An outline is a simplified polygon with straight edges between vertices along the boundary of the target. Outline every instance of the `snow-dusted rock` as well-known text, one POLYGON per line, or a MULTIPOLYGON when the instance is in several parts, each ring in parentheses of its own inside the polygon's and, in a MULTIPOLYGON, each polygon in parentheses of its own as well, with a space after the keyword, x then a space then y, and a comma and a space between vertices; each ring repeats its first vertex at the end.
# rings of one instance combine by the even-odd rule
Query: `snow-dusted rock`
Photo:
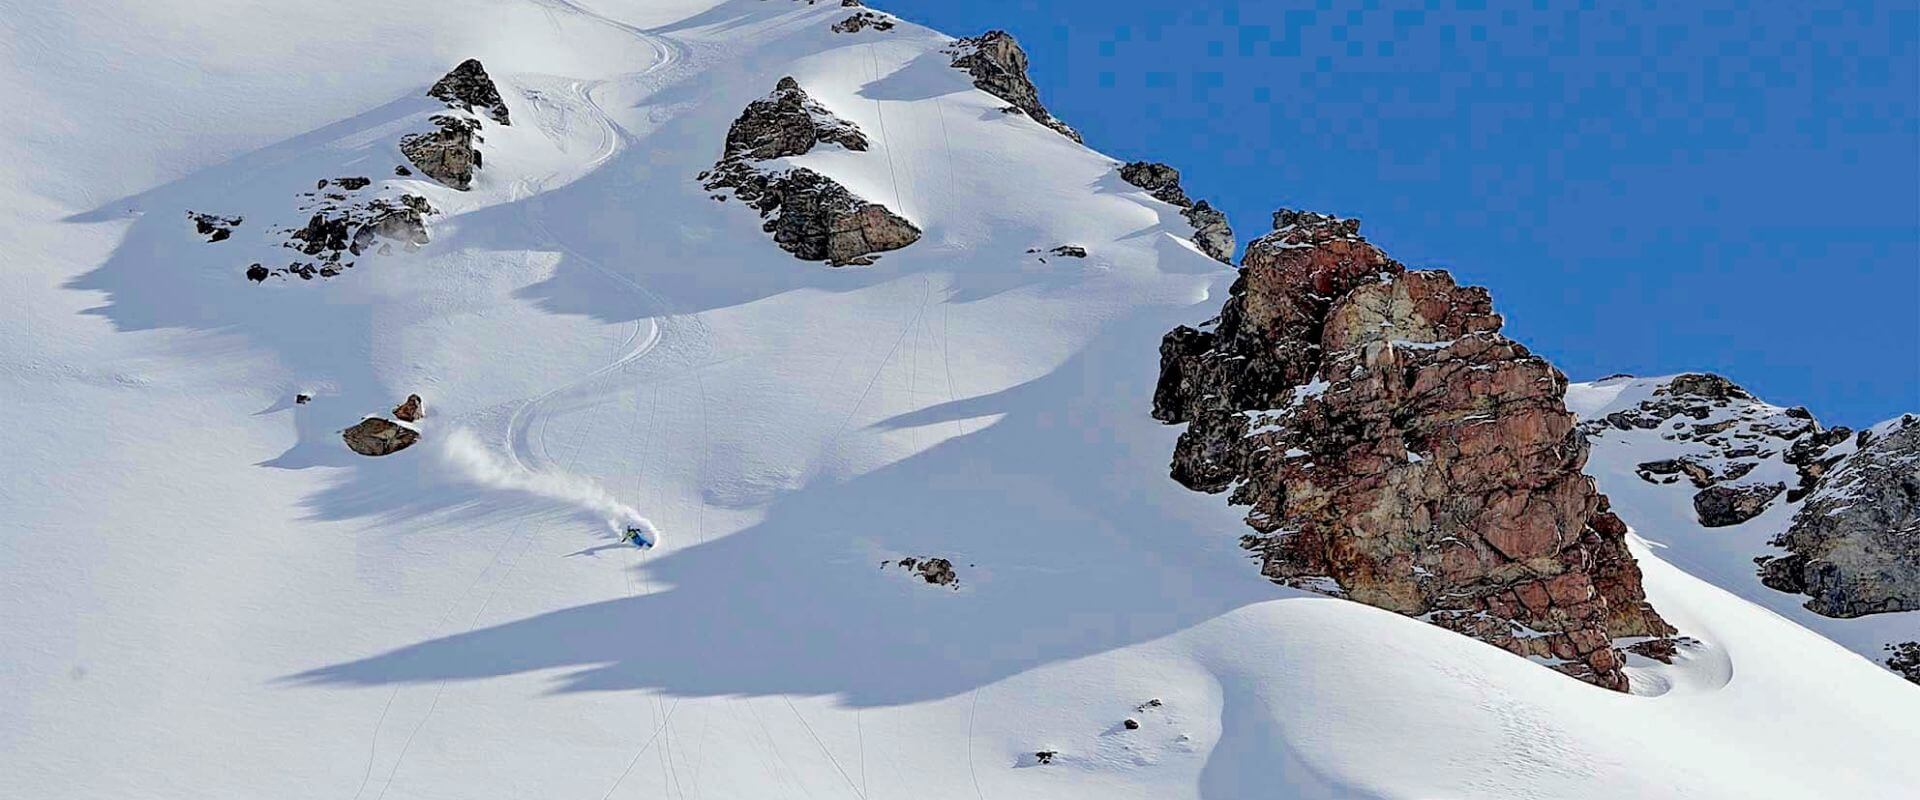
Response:
POLYGON ((1234 236, 1225 214, 1203 200, 1196 202, 1191 200, 1181 185, 1179 171, 1168 165, 1156 162, 1135 161, 1122 165, 1119 170, 1120 177, 1128 183, 1146 190, 1153 197, 1181 208, 1182 214, 1195 229, 1193 241, 1201 251, 1221 262, 1230 264, 1235 246, 1234 236))
POLYGON ((399 142, 399 150, 420 172, 450 187, 464 191, 470 190, 474 171, 482 166, 483 156, 476 146, 481 140, 478 132, 480 125, 477 120, 447 115, 436 115, 429 120, 438 130, 404 135, 399 142))
POLYGON ((1771 543, 1788 550, 1789 555, 1761 560, 1760 577, 1771 588, 1809 596, 1806 607, 1831 617, 1856 617, 1870 614, 1920 609, 1920 417, 1907 415, 1859 434, 1863 444, 1826 474, 1793 519, 1791 526, 1771 543))
POLYGON ((414 445, 420 438, 419 433, 411 428, 380 417, 368 417, 342 432, 342 436, 348 447, 358 454, 366 456, 385 456, 414 445))
POLYGON ((952 66, 968 71, 976 87, 1008 102, 1016 109, 1044 125, 1078 142, 1082 140, 1080 134, 1067 124, 1052 116, 1039 99, 1037 90, 1027 75, 1028 61, 1027 55, 1012 35, 1002 30, 993 30, 979 36, 958 40, 949 51, 953 55, 952 66))
POLYGON ((508 110, 493 80, 489 77, 481 63, 475 59, 467 59, 434 84, 428 91, 428 95, 447 104, 449 108, 455 108, 474 113, 483 113, 502 125, 510 124, 508 110))

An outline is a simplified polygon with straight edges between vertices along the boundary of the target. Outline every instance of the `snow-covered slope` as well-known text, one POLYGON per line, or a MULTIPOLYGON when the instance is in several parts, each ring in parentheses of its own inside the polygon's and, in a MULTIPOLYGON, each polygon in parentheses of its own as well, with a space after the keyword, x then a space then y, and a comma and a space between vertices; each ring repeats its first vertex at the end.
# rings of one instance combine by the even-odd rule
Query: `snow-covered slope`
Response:
POLYGON ((1160 334, 1216 305, 1232 275, 1193 248, 1180 211, 1117 180, 1113 161, 1003 107, 948 64, 948 37, 910 25, 843 35, 828 28, 849 9, 776 0, 477 0, 418 9, 368 0, 298 4, 168 0, 0 1, 1 85, 15 122, 1 130, 0 406, 9 414, 0 470, 0 797, 147 797, 1741 797, 1888 796, 1920 782, 1920 692, 1817 635, 1640 550, 1649 598, 1682 632, 1705 642, 1676 666, 1636 666, 1637 697, 1603 691, 1414 619, 1267 584, 1237 546, 1241 513, 1165 478, 1174 431, 1148 419, 1160 334), (712 200, 694 176, 714 162, 734 115, 786 75, 874 142, 863 154, 828 148, 795 159, 915 222, 924 238, 868 267, 834 270, 776 249, 748 208, 712 200), (370 256, 332 280, 247 282, 242 273, 318 180, 353 175, 431 199, 430 243, 417 252, 370 256), (486 130, 486 160, 470 193, 392 175, 394 138, 428 109, 426 85, 465 57, 483 59, 511 109, 513 127, 486 130), (347 452, 337 431, 416 392, 427 398, 421 445, 377 460, 347 452), (907 555, 951 558, 958 588, 934 586, 886 563, 907 555), (185 211, 244 216, 232 240, 207 243, 185 211), (620 545, 614 531, 645 516, 658 530, 654 549, 620 545), (1029 254, 1065 243, 1086 247, 1084 260, 1029 254))
MULTIPOLYGON (((1668 394, 1677 376, 1642 378, 1620 376, 1569 387, 1568 403, 1590 432, 1591 453, 1587 469, 1630 525, 1657 550, 1659 557, 1698 577, 1820 633, 1877 663, 1886 658, 1888 644, 1920 640, 1920 612, 1908 611, 1844 618, 1824 616, 1804 608, 1807 597, 1770 589, 1759 580, 1756 559, 1784 554, 1770 542, 1788 529, 1795 516, 1813 495, 1802 495, 1800 468, 1789 461, 1795 446, 1821 445, 1823 430, 1806 411, 1773 405, 1744 394, 1716 401, 1668 394), (1643 465, 1665 462, 1677 468, 1683 460, 1714 485, 1730 488, 1785 486, 1757 515, 1735 524, 1705 527, 1693 501, 1699 488, 1687 472, 1650 473, 1643 465), (1624 415, 1620 424, 1609 424, 1610 415, 1624 415)), ((1820 455, 1838 460, 1856 452, 1857 438, 1842 429, 1820 455)), ((1893 421, 1874 428, 1883 436, 1893 421)))

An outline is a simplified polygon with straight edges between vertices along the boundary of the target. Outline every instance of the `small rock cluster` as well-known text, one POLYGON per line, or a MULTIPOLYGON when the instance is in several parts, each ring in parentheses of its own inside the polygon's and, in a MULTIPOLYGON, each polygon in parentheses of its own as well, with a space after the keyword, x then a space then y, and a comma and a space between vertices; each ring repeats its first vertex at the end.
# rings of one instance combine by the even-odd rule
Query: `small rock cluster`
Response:
POLYGON ((1846 618, 1886 612, 1920 610, 1920 417, 1909 415, 1862 432, 1853 441, 1857 449, 1843 457, 1823 476, 1787 529, 1770 543, 1790 551, 1787 556, 1758 558, 1760 579, 1770 588, 1808 596, 1807 608, 1824 616, 1846 618))
POLYGON ((895 23, 887 16, 870 11, 862 10, 855 13, 833 25, 831 29, 835 32, 842 33, 855 33, 869 27, 877 31, 887 31, 895 27, 895 23))
POLYGON ((233 229, 243 223, 243 216, 226 217, 210 214, 188 211, 187 216, 193 221, 197 234, 207 237, 207 243, 220 242, 231 237, 233 229))
POLYGON ((883 569, 892 564, 918 575, 928 584, 950 587, 957 590, 959 586, 959 580, 953 564, 950 559, 938 557, 907 557, 892 561, 884 561, 880 563, 883 569))
POLYGON ((1262 572, 1276 582, 1342 596, 1419 618, 1477 638, 1605 688, 1624 691, 1628 684, 1616 638, 1670 636, 1674 631, 1645 600, 1639 568, 1625 547, 1626 528, 1585 474, 1586 444, 1564 404, 1566 378, 1547 362, 1505 336, 1485 289, 1460 286, 1444 271, 1408 271, 1360 236, 1358 221, 1286 209, 1275 215, 1275 230, 1250 244, 1220 316, 1198 328, 1181 326, 1164 337, 1153 416, 1189 426, 1176 443, 1172 478, 1199 492, 1231 491, 1230 502, 1251 507, 1242 544, 1262 557, 1262 572))
POLYGON ((916 242, 922 233, 912 223, 883 206, 863 200, 832 179, 806 168, 768 169, 759 162, 805 154, 823 140, 860 153, 869 149, 865 135, 851 123, 839 118, 808 96, 792 77, 784 77, 769 96, 752 102, 729 129, 724 155, 714 167, 699 176, 708 191, 726 189, 759 212, 776 244, 804 260, 826 261, 833 266, 872 264, 875 254, 901 248, 916 242))
POLYGON ((1845 427, 1823 429, 1805 408, 1781 408, 1764 403, 1722 376, 1701 373, 1679 375, 1653 390, 1653 395, 1636 406, 1580 423, 1587 436, 1602 439, 1636 431, 1658 431, 1661 439, 1678 444, 1696 444, 1698 453, 1637 464, 1636 475, 1651 483, 1672 484, 1685 479, 1697 490, 1692 503, 1703 527, 1722 527, 1744 523, 1765 511, 1781 495, 1791 502, 1800 500, 1841 457, 1836 448, 1853 434, 1845 427), (1790 487, 1783 481, 1748 476, 1777 456, 1795 469, 1797 486, 1790 487))
POLYGON ((1885 649, 1890 655, 1884 662, 1888 669, 1916 684, 1920 684, 1920 642, 1910 641, 1902 643, 1885 645, 1885 649))
MULTIPOLYGON (((370 183, 364 178, 341 180, 358 188, 335 192, 307 193, 312 199, 305 207, 313 213, 304 227, 280 231, 288 237, 282 245, 301 254, 284 266, 268 267, 256 261, 245 273, 250 281, 261 282, 274 275, 292 275, 307 281, 315 277, 334 277, 355 263, 353 259, 375 249, 382 253, 390 252, 394 242, 411 251, 430 241, 424 219, 435 212, 423 196, 409 194, 396 197, 357 197, 356 192, 370 183)), ((323 190, 328 182, 320 181, 323 190)))
POLYGON ((1190 199, 1181 186, 1179 172, 1171 166, 1155 162, 1138 161, 1125 164, 1119 168, 1119 176, 1127 183, 1146 190, 1153 197, 1181 208, 1182 213, 1195 230, 1193 241, 1202 252, 1220 262, 1230 264, 1235 246, 1234 236, 1224 213, 1212 207, 1204 200, 1196 202, 1190 199))
POLYGON ((1013 36, 1002 30, 993 30, 979 36, 958 40, 948 51, 953 57, 951 65, 969 72, 976 87, 1010 103, 1012 108, 1076 142, 1082 142, 1080 134, 1065 123, 1052 116, 1039 99, 1037 91, 1027 74, 1028 58, 1013 36))
POLYGON ((420 395, 414 394, 391 412, 399 422, 372 415, 341 433, 348 448, 361 455, 375 457, 388 455, 410 447, 420 439, 420 432, 406 423, 417 422, 424 417, 420 395))

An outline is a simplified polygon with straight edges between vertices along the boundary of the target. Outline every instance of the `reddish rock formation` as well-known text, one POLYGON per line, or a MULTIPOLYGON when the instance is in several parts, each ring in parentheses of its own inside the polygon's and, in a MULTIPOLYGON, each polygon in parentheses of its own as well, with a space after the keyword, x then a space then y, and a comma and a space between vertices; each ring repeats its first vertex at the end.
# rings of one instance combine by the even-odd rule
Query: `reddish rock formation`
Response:
POLYGON ((393 409, 393 415, 396 419, 407 422, 417 422, 424 417, 423 400, 418 394, 410 394, 402 404, 393 409))
POLYGON ((1626 528, 1582 470, 1588 449, 1563 401, 1567 380, 1548 363, 1499 333, 1502 322, 1484 288, 1459 286, 1445 271, 1408 271, 1360 236, 1358 221, 1284 210, 1275 215, 1275 230, 1250 244, 1221 316, 1199 329, 1179 327, 1165 337, 1154 415, 1164 421, 1190 423, 1176 447, 1171 474, 1185 486, 1210 493, 1232 489, 1231 502, 1251 506, 1244 545, 1262 556, 1264 574, 1281 583, 1319 590, 1429 620, 1613 690, 1627 689, 1616 638, 1665 636, 1674 632, 1646 602, 1637 566, 1623 544, 1626 528))

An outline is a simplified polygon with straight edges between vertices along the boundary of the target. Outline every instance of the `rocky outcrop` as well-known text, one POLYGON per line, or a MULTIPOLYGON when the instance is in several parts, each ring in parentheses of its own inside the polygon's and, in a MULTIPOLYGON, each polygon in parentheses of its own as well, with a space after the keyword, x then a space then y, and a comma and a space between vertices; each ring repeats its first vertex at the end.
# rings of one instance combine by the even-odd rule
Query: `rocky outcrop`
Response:
POLYGON ((478 60, 468 59, 457 66, 429 89, 428 95, 443 102, 449 107, 475 113, 483 113, 502 125, 510 125, 509 112, 495 84, 478 60))
POLYGON ((950 559, 939 557, 905 557, 894 561, 882 561, 881 566, 885 569, 890 563, 921 577, 925 583, 959 589, 959 580, 953 564, 950 559))
POLYGON ((1859 449, 1844 456, 1821 479, 1787 529, 1770 543, 1789 551, 1788 556, 1758 558, 1761 581, 1776 590, 1808 595, 1807 609, 1826 616, 1847 618, 1879 613, 1920 609, 1920 417, 1908 415, 1861 433, 1854 443, 1859 449))
POLYGON ((1724 377, 1705 373, 1685 373, 1657 383, 1646 397, 1632 406, 1580 424, 1589 437, 1604 440, 1636 440, 1657 435, 1663 450, 1682 450, 1684 455, 1639 463, 1634 472, 1649 483, 1672 484, 1685 479, 1696 491, 1691 501, 1701 526, 1728 527, 1750 521, 1781 501, 1797 503, 1840 458, 1853 431, 1843 427, 1824 429, 1805 408, 1784 408, 1767 404, 1724 377))
POLYGON ((226 217, 210 214, 188 211, 187 216, 194 223, 196 231, 199 235, 206 236, 209 243, 224 241, 231 237, 232 229, 243 223, 243 216, 226 217))
POLYGON ((1125 164, 1118 171, 1123 181, 1146 190, 1153 197, 1181 208, 1183 215, 1194 228, 1193 242, 1202 252, 1219 261, 1230 264, 1235 246, 1235 238, 1225 215, 1204 201, 1192 201, 1181 186, 1179 172, 1171 166, 1155 162, 1136 161, 1125 164))
POLYGON ((862 10, 834 24, 831 29, 835 32, 842 33, 855 33, 868 28, 878 31, 888 31, 894 27, 895 23, 887 16, 870 11, 862 10))
POLYGON ((480 125, 477 120, 447 115, 436 115, 429 120, 438 129, 432 132, 408 134, 401 138, 398 149, 422 173, 450 187, 463 191, 470 190, 474 171, 482 166, 483 156, 476 146, 482 140, 478 133, 480 125))
POLYGON ((977 37, 958 40, 948 51, 953 57, 951 65, 969 72, 976 87, 1005 101, 1034 120, 1077 142, 1083 141, 1079 133, 1065 123, 1053 117, 1039 100, 1037 90, 1027 75, 1028 57, 1013 36, 1002 30, 994 30, 977 37))
POLYGON ((1889 654, 1884 663, 1888 669, 1916 684, 1920 684, 1920 642, 1910 641, 1902 643, 1885 645, 1885 650, 1889 654))
POLYGON ((282 245, 301 254, 283 266, 270 267, 255 262, 246 273, 249 280, 261 282, 274 275, 290 275, 305 279, 336 276, 354 265, 354 258, 375 251, 387 253, 396 243, 410 251, 430 241, 424 219, 435 212, 424 197, 417 195, 363 198, 341 193, 326 193, 306 206, 312 213, 305 226, 283 231, 287 238, 282 245))
POLYGON ((396 419, 406 422, 419 422, 424 416, 422 398, 417 394, 410 394, 402 404, 393 409, 392 414, 396 419))
POLYGON ((759 212, 776 244, 804 260, 823 260, 834 266, 871 264, 876 253, 898 249, 917 241, 922 233, 912 223, 879 204, 865 201, 828 177, 806 168, 773 169, 763 165, 768 160, 807 154, 822 140, 859 153, 868 149, 868 141, 855 125, 839 118, 811 99, 791 77, 782 78, 771 95, 751 103, 729 129, 723 158, 700 177, 708 191, 731 190, 736 197, 759 212))
POLYGON ((1548 363, 1498 332, 1503 324, 1484 289, 1459 286, 1443 271, 1408 271, 1360 236, 1358 221, 1282 210, 1274 231, 1251 243, 1219 317, 1200 328, 1178 327, 1164 338, 1153 415, 1164 422, 1189 424, 1175 445, 1173 479, 1201 492, 1231 491, 1229 502, 1250 507, 1243 545, 1261 556, 1263 573, 1277 582, 1344 597, 1428 620, 1609 689, 1627 689, 1617 638, 1670 636, 1674 631, 1646 602, 1637 565, 1625 547, 1626 528, 1585 474, 1586 446, 1562 400, 1567 380, 1548 363))
POLYGON ((367 417, 357 424, 343 431, 343 438, 348 447, 357 453, 366 456, 385 456, 402 450, 416 443, 420 434, 411 428, 380 417, 367 417))

